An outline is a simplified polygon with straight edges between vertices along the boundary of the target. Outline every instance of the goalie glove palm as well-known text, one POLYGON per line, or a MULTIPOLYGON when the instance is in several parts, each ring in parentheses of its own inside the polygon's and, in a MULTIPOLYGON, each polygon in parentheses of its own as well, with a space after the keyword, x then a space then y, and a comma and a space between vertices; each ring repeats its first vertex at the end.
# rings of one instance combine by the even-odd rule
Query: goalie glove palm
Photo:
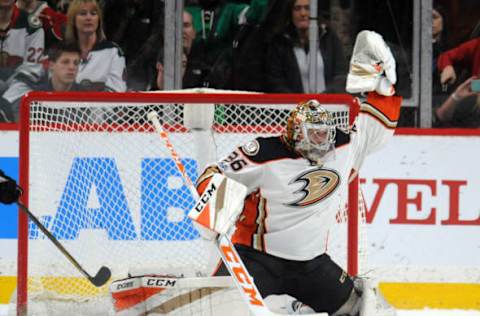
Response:
POLYGON ((380 94, 388 96, 395 94, 393 86, 397 82, 395 60, 390 49, 380 35, 372 31, 362 31, 357 36, 350 63, 350 68, 347 80, 346 90, 350 93, 359 93, 372 91, 376 91, 380 94))

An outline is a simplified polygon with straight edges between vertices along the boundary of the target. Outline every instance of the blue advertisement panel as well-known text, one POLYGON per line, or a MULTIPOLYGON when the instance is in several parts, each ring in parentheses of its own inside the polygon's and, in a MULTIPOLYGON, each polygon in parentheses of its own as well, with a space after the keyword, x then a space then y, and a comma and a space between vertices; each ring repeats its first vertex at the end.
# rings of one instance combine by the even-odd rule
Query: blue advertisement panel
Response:
MULTIPOLYGON (((168 208, 174 207, 183 210, 185 215, 195 203, 186 186, 174 189, 167 185, 169 176, 177 176, 178 172, 172 159, 167 158, 143 159, 141 169, 141 216, 140 229, 136 229, 115 160, 110 158, 83 157, 74 159, 57 209, 54 216, 41 216, 41 222, 59 239, 71 240, 76 239, 82 229, 102 229, 106 231, 110 240, 192 240, 200 237, 186 216, 179 222, 169 221, 167 216, 168 208), (94 189, 100 206, 96 209, 88 208, 87 203, 90 197, 88 193, 94 189), (88 178, 85 177, 85 170, 88 170, 88 178), (178 234, 168 233, 176 230, 178 234), (121 228, 117 222, 122 222, 121 228)), ((0 224, 0 238, 7 239, 16 239, 18 218, 16 205, 0 205, 0 210, 2 217, 0 224)), ((5 158, 0 158, 1 169, 18 181, 18 158, 5 158)), ((197 163, 191 159, 182 159, 188 174, 194 181, 197 177, 197 163)), ((29 228, 29 239, 35 239, 39 237, 39 229, 32 223, 29 228)))
MULTIPOLYGON (((14 205, 6 205, 0 204, 0 212, 1 216, 0 225, 0 239, 17 239, 18 223, 17 207, 14 205)), ((8 175, 18 181, 18 167, 19 159, 16 157, 0 157, 0 168, 8 175)))

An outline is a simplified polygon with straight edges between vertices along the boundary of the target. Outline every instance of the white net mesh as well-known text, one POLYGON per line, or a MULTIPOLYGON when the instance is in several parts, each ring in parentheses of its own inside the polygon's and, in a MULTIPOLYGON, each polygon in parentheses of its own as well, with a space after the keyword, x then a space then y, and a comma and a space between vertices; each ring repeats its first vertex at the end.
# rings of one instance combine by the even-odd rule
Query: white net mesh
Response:
MULTIPOLYGON (((198 233, 186 215, 194 202, 164 144, 146 118, 149 111, 156 110, 162 124, 186 168, 187 174, 195 181, 204 165, 223 157, 239 145, 261 135, 279 134, 282 130, 289 112, 301 98, 285 100, 262 96, 256 97, 256 103, 239 101, 237 96, 222 97, 220 102, 215 102, 214 118, 211 131, 189 130, 183 125, 184 102, 200 107, 209 104, 206 99, 214 100, 216 96, 179 95, 173 96, 136 94, 133 102, 124 102, 122 94, 111 94, 107 101, 82 102, 78 97, 65 97, 43 102, 41 97, 30 102, 29 129, 29 178, 28 189, 30 209, 90 274, 94 275, 102 265, 111 268, 113 279, 124 278, 132 268, 141 268, 156 273, 168 273, 169 269, 183 269, 187 275, 210 275, 215 268, 219 258, 213 246, 201 240, 198 233)), ((64 313, 58 306, 92 306, 88 314, 104 314, 110 308, 107 287, 96 288, 85 279, 34 225, 29 223, 28 274, 28 305, 31 312, 35 303, 41 302, 38 314, 52 315, 64 313)), ((349 126, 349 105, 346 98, 326 98, 320 95, 317 99, 333 112, 337 124, 345 128, 349 126)), ((346 268, 345 236, 337 239, 339 251, 338 262, 346 268)))

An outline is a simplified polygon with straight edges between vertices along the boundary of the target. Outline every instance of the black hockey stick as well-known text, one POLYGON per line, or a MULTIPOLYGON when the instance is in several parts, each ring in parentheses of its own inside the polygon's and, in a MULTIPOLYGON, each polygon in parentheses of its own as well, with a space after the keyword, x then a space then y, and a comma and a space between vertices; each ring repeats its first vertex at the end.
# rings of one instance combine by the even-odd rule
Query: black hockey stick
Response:
POLYGON ((108 267, 102 266, 95 276, 93 278, 78 262, 64 247, 31 212, 26 206, 19 202, 17 204, 29 217, 60 251, 70 261, 72 265, 76 267, 78 271, 82 273, 91 283, 97 287, 104 285, 111 277, 111 272, 108 267))

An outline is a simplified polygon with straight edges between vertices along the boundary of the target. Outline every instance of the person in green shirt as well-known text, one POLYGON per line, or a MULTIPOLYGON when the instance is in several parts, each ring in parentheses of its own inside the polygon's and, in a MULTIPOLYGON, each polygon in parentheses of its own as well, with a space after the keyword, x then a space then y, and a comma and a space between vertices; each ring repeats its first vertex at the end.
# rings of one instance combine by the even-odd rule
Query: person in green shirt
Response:
POLYGON ((240 25, 248 23, 259 23, 264 17, 268 4, 268 0, 252 0, 250 4, 230 2, 225 0, 199 0, 197 5, 192 5, 185 8, 192 16, 193 20, 193 26, 196 31, 196 36, 189 56, 189 60, 184 78, 183 88, 201 87, 224 88, 227 80, 230 67, 228 54, 231 54, 232 44, 240 25))

